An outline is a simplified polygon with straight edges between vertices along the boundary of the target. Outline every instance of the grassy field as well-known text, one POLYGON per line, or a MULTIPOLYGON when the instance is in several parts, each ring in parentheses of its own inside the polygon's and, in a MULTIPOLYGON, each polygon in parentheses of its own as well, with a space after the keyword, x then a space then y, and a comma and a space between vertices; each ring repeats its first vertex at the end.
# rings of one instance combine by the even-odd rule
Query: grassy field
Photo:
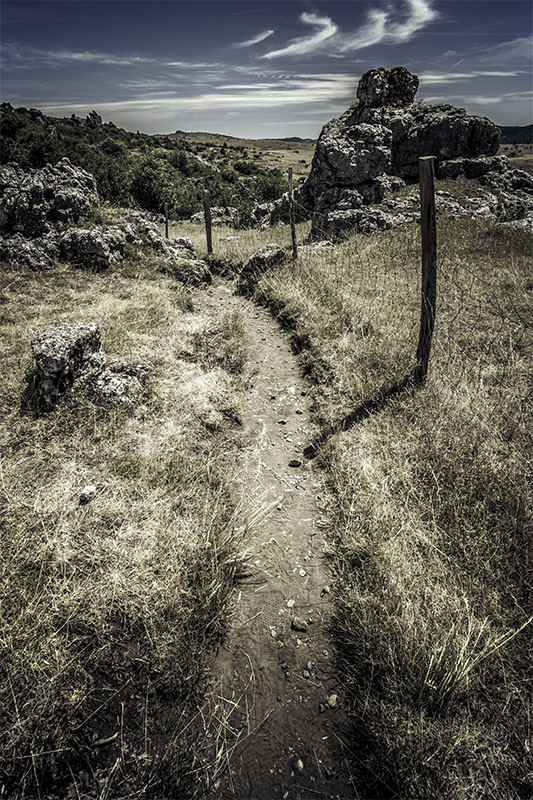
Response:
POLYGON ((195 151, 211 163, 219 167, 241 160, 246 160, 258 168, 265 169, 279 169, 285 174, 289 166, 293 166, 294 180, 301 183, 308 176, 315 147, 315 143, 308 140, 294 142, 281 139, 244 139, 216 134, 194 132, 174 134, 168 138, 175 138, 194 147, 195 151))
POLYGON ((511 163, 511 167, 526 170, 529 174, 533 174, 533 144, 529 143, 519 143, 515 145, 507 144, 500 145, 498 154, 508 156, 511 163))
MULTIPOLYGON (((0 395, 0 504, 2 589, 0 627, 0 793, 16 800, 39 798, 187 797, 192 765, 199 767, 202 755, 187 724, 208 674, 213 646, 225 630, 227 598, 240 572, 247 530, 232 490, 232 467, 240 455, 239 402, 248 381, 246 333, 239 315, 223 313, 210 322, 195 310, 190 294, 141 259, 104 274, 65 269, 44 274, 4 269, 1 280, 2 385, 0 395), (52 413, 34 418, 20 402, 32 364, 30 340, 48 326, 67 321, 97 321, 108 357, 155 363, 155 372, 134 412, 95 404, 75 394, 52 413), (93 502, 80 507, 78 494, 87 483, 98 486, 93 502)), ((438 313, 429 375, 425 386, 388 393, 413 368, 419 313, 420 240, 417 225, 351 239, 326 251, 301 250, 299 260, 262 275, 252 291, 291 331, 312 385, 317 458, 329 485, 329 546, 327 552, 335 578, 337 658, 353 720, 352 759, 361 798, 526 800, 532 794, 532 777, 527 645, 531 582, 531 293, 533 289, 529 236, 478 220, 456 220, 439 217, 438 313)), ((290 245, 290 231, 285 225, 260 232, 213 228, 215 264, 230 275, 255 250, 270 242, 290 245)), ((171 227, 171 235, 190 235, 200 256, 206 252, 204 228, 188 223, 171 227)), ((300 242, 310 229, 306 222, 297 228, 300 242)), ((462 182, 438 187, 465 190, 462 182)))
MULTIPOLYGON (((254 295, 289 326, 313 384, 318 460, 325 471, 330 487, 330 560, 336 576, 337 610, 335 633, 339 663, 354 718, 352 754, 362 797, 466 800, 472 798, 527 798, 532 792, 531 736, 528 685, 528 622, 531 616, 530 511, 531 432, 533 428, 531 400, 531 241, 527 235, 474 220, 454 220, 441 215, 438 226, 439 248, 438 313, 429 375, 425 386, 389 395, 386 390, 406 376, 414 364, 419 311, 419 231, 412 225, 368 237, 356 236, 332 250, 301 253, 299 260, 260 277, 254 295)), ((285 227, 224 241, 227 231, 218 231, 214 251, 236 262, 270 240, 288 243, 285 227)), ((299 226, 300 239, 308 227, 299 226)))
POLYGON ((191 749, 186 723, 208 673, 213 646, 225 628, 225 603, 239 569, 239 551, 246 532, 232 488, 231 471, 240 451, 239 398, 247 379, 246 339, 240 318, 223 314, 211 324, 193 309, 191 297, 179 284, 152 271, 148 263, 124 264, 122 269, 101 275, 67 269, 46 273, 2 270, 1 285, 2 385, 0 399, 1 612, 0 630, 0 795, 13 798, 187 797, 188 769, 201 754, 191 749), (82 395, 71 395, 54 412, 35 418, 20 402, 32 364, 30 340, 47 327, 67 321, 95 321, 100 327, 107 356, 132 361, 151 360, 156 368, 140 404, 133 411, 96 405, 82 395), (80 490, 89 483, 97 486, 96 497, 87 505, 79 505, 80 490))

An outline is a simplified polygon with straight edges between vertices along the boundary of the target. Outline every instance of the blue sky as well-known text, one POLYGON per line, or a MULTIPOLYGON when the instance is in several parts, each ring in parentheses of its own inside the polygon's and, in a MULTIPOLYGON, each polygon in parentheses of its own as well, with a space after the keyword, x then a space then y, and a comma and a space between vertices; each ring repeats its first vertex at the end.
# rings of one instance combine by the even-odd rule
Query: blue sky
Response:
POLYGON ((2 45, 1 96, 12 104, 37 107, 56 116, 85 115, 92 109, 126 129, 165 133, 178 129, 211 131, 246 137, 316 136, 324 122, 343 111, 354 98, 359 76, 370 67, 403 65, 420 76, 419 97, 431 102, 449 102, 503 124, 529 124, 532 120, 532 5, 530 0, 216 0, 62 0, 0 0, 2 45))

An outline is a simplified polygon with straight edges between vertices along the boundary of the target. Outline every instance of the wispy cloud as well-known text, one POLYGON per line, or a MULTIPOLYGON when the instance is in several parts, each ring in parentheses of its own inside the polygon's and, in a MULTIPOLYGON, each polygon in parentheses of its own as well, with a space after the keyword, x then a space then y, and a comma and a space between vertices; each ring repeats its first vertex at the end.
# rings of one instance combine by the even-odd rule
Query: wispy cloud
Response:
POLYGON ((455 83, 480 77, 516 77, 525 72, 521 71, 495 71, 473 70, 468 72, 432 73, 421 73, 419 76, 421 86, 454 84, 455 83))
POLYGON ((287 46, 278 50, 272 51, 262 56, 265 59, 271 59, 283 56, 287 56, 307 54, 313 52, 322 47, 323 43, 325 42, 337 33, 338 29, 329 17, 321 17, 314 13, 310 12, 305 12, 300 15, 300 20, 305 24, 313 26, 316 30, 315 34, 305 37, 301 37, 294 40, 287 46))
POLYGON ((233 47, 238 48, 244 48, 252 46, 257 44, 263 41, 274 33, 274 30, 266 30, 247 40, 234 44, 233 47))
POLYGON ((93 63, 116 65, 132 65, 153 62, 153 59, 139 56, 122 56, 86 51, 79 52, 65 51, 51 51, 45 54, 51 61, 70 62, 93 63))
POLYGON ((299 15, 302 23, 315 27, 315 33, 291 41, 287 46, 264 54, 261 58, 268 60, 286 56, 304 55, 325 50, 341 53, 352 52, 381 43, 398 44, 410 41, 413 36, 438 17, 438 12, 431 6, 431 0, 405 0, 404 3, 391 5, 385 10, 374 8, 369 10, 365 22, 356 30, 349 32, 342 32, 331 18, 308 12, 299 15))
POLYGON ((219 63, 192 62, 180 61, 170 61, 168 62, 163 62, 163 66, 181 67, 180 68, 192 69, 213 68, 223 66, 219 63))
POLYGON ((59 66, 66 63, 76 63, 85 64, 89 63, 109 65, 131 65, 153 63, 155 59, 131 54, 125 55, 112 54, 86 50, 82 51, 56 50, 45 50, 7 42, 4 48, 4 66, 8 68, 26 68, 38 66, 59 66))
POLYGON ((134 112, 139 116, 150 113, 156 113, 162 116, 183 112, 209 109, 242 111, 256 109, 276 108, 299 105, 308 106, 325 103, 339 102, 339 107, 335 110, 340 111, 354 95, 357 78, 350 74, 332 74, 319 75, 296 75, 281 81, 274 87, 269 85, 257 86, 252 85, 244 87, 228 84, 216 87, 213 91, 197 95, 181 96, 170 92, 162 95, 147 91, 126 100, 102 102, 92 99, 83 103, 70 104, 62 103, 52 103, 40 106, 43 110, 52 113, 87 113, 93 108, 97 108, 99 112, 109 115, 125 111, 134 112))

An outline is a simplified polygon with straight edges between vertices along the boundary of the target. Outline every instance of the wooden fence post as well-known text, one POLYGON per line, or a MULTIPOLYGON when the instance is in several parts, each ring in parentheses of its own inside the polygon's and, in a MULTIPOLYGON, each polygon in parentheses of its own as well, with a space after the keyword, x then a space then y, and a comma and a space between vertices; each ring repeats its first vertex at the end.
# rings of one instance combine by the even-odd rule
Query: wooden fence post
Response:
POLYGON ((164 207, 165 219, 165 235, 168 240, 169 237, 169 224, 168 207, 168 203, 165 203, 164 207))
POLYGON ((436 272, 437 264, 436 235, 435 196, 434 182, 435 170, 435 156, 419 157, 420 208, 421 214, 422 260, 421 311, 419 335, 416 357, 417 362, 414 374, 416 382, 423 383, 427 375, 430 352, 436 312, 436 272))
POLYGON ((204 213, 206 232, 207 246, 207 250, 208 254, 212 254, 212 233, 211 218, 210 197, 210 193, 207 189, 204 192, 204 213))
POLYGON ((289 166, 288 171, 289 193, 289 219, 291 228, 292 248, 292 254, 293 260, 297 260, 298 255, 296 238, 295 223, 294 208, 293 185, 293 168, 289 166))

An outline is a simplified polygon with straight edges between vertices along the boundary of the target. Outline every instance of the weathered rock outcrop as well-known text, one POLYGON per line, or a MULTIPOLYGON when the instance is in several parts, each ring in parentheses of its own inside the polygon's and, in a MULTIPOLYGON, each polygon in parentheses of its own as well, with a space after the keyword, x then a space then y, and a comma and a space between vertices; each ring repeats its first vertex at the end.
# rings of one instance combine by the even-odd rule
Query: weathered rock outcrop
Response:
POLYGON ((99 271, 121 262, 126 257, 128 244, 153 260, 154 253, 161 269, 188 285, 203 285, 210 282, 211 275, 207 264, 197 258, 191 240, 181 237, 169 242, 161 233, 157 224, 145 213, 128 209, 123 209, 108 215, 113 224, 106 224, 100 219, 107 216, 102 208, 95 218, 92 207, 99 203, 94 178, 88 173, 74 166, 65 158, 56 165, 37 170, 24 171, 19 165, 12 163, 0 169, 0 219, 3 237, 0 241, 0 260, 38 270, 51 269, 56 261, 65 261, 78 268, 99 271), (83 227, 78 225, 83 219, 83 227))
POLYGON ((88 172, 72 165, 66 157, 53 166, 48 165, 44 168, 25 171, 18 164, 12 163, 0 168, 0 231, 3 236, 19 233, 28 238, 36 238, 49 230, 51 225, 72 224, 90 216, 92 204, 98 204, 98 196, 94 179, 88 172))
POLYGON ((248 258, 241 268, 239 279, 239 289, 246 290, 248 286, 252 284, 257 275, 280 264, 284 261, 286 254, 284 249, 279 244, 271 243, 261 249, 248 258))
POLYGON ((61 258, 77 267, 99 270, 105 269, 113 263, 119 263, 124 257, 126 242, 126 234, 117 227, 110 227, 103 230, 99 229, 71 228, 61 234, 59 241, 61 258))
MULTIPOLYGON (((318 140, 309 177, 295 192, 296 219, 312 218, 312 236, 316 237, 344 235, 351 230, 374 230, 390 223, 386 210, 365 210, 366 206, 382 203, 387 195, 418 179, 418 160, 420 156, 435 155, 437 177, 455 178, 461 176, 479 179, 484 177, 494 193, 504 193, 498 214, 510 213, 516 217, 521 207, 525 215, 524 196, 530 193, 529 208, 533 209, 533 193, 522 185, 518 190, 524 194, 511 212, 511 199, 506 195, 506 182, 496 178, 508 174, 508 159, 495 156, 499 142, 499 129, 487 118, 468 115, 465 110, 445 104, 433 105, 414 102, 419 79, 402 66, 388 70, 380 68, 368 71, 361 78, 357 91, 357 102, 343 114, 325 125, 318 140)), ((288 198, 286 194, 267 210, 269 223, 288 222, 288 198)), ((266 224, 258 206, 253 216, 262 225, 266 224)))
POLYGON ((143 384, 154 369, 150 362, 130 366, 115 360, 107 362, 106 356, 102 348, 100 333, 96 323, 66 323, 59 326, 48 329, 33 339, 31 344, 36 366, 36 370, 33 383, 34 392, 33 405, 37 410, 45 411, 53 409, 62 395, 72 389, 87 391, 94 399, 123 404, 132 405, 143 384))

